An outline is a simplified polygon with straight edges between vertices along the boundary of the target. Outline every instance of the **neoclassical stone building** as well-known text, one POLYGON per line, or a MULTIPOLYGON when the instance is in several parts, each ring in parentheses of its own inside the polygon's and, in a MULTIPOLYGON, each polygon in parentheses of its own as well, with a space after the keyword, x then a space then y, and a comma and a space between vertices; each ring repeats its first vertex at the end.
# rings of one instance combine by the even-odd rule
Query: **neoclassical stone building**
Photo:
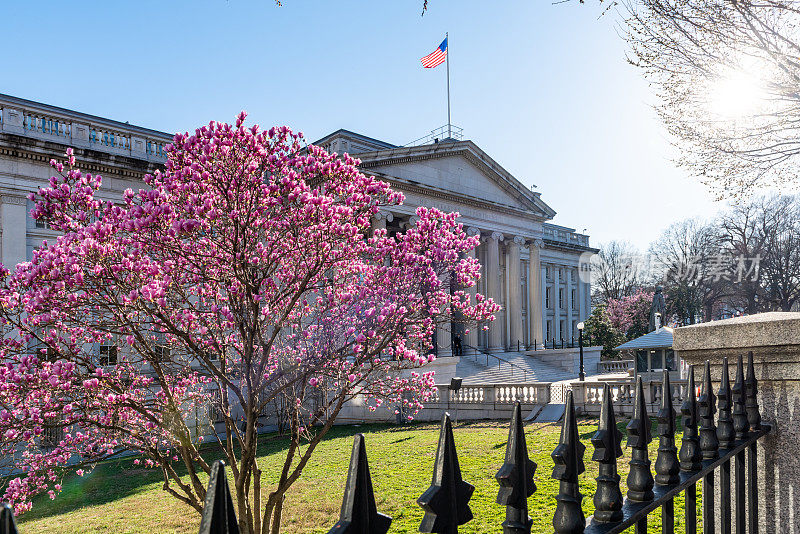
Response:
MULTIPOLYGON (((514 351, 542 344, 543 340, 569 340, 577 335, 576 325, 590 314, 590 286, 578 276, 580 255, 596 251, 590 247, 588 237, 571 229, 547 223, 556 212, 541 199, 541 194, 526 187, 471 141, 446 140, 412 147, 397 146, 341 129, 316 142, 329 150, 360 157, 364 172, 374 174, 405 194, 407 203, 377 217, 373 224, 398 232, 413 219, 416 206, 423 205, 460 213, 469 233, 481 236, 481 244, 475 252, 484 267, 478 290, 500 302, 503 309, 487 331, 473 329, 465 336, 454 324, 453 333, 461 337, 467 351, 477 347, 493 352, 514 351)), ((25 196, 47 182, 52 173, 48 160, 62 157, 66 147, 73 147, 82 171, 101 174, 104 178, 102 194, 109 201, 119 197, 126 188, 140 188, 143 175, 154 170, 164 162, 163 146, 171 141, 171 134, 0 94, 0 261, 9 267, 30 258, 33 248, 56 233, 30 218, 31 205, 25 196)), ((448 355, 451 349, 451 333, 444 327, 437 334, 438 355, 448 355)))

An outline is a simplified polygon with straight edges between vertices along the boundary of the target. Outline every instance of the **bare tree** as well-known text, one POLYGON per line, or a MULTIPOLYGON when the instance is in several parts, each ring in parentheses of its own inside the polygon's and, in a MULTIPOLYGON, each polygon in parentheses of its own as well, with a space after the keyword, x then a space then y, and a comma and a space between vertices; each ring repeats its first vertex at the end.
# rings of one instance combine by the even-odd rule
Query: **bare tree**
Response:
POLYGON ((762 216, 761 231, 765 237, 765 251, 761 267, 762 285, 766 299, 773 309, 789 312, 800 299, 800 200, 795 196, 778 196, 769 200, 767 205, 770 209, 763 212, 762 216))
POLYGON ((654 85, 660 100, 657 110, 681 150, 679 163, 707 184, 722 198, 746 194, 757 184, 797 185, 796 157, 800 151, 800 27, 800 3, 782 0, 632 0, 626 3, 626 37, 632 48, 631 62, 643 68, 647 77, 654 85))
POLYGON ((693 324, 701 317, 710 318, 713 307, 727 291, 722 274, 731 268, 722 252, 722 240, 715 226, 703 223, 697 219, 689 219, 671 225, 650 247, 657 279, 653 282, 663 284, 667 301, 668 316, 675 316, 681 324, 693 324))
POLYGON ((610 299, 619 299, 623 297, 632 295, 640 285, 638 269, 640 265, 640 256, 636 248, 628 242, 622 241, 612 241, 604 245, 600 245, 599 260, 593 268, 593 278, 592 283, 595 288, 594 300, 598 304, 605 304, 610 299))

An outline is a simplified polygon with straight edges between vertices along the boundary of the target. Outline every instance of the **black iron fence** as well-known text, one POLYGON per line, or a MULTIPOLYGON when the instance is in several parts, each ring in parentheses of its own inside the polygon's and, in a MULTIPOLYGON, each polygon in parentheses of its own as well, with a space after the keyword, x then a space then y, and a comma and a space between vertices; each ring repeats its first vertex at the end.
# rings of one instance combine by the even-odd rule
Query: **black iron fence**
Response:
MULTIPOLYGON (((634 414, 627 427, 632 454, 627 482, 627 498, 623 499, 616 460, 622 456, 622 435, 617 426, 612 397, 606 384, 597 431, 590 439, 595 451, 591 459, 599 464, 593 516, 587 521, 581 507, 583 496, 579 490, 580 474, 585 471, 584 458, 585 447, 580 440, 572 393, 568 392, 559 444, 551 455, 555 463, 551 477, 561 481, 552 525, 556 534, 615 534, 634 526, 637 534, 647 532, 647 515, 661 508, 662 533, 674 532, 675 519, 674 498, 685 493, 685 532, 695 534, 698 522, 696 515, 697 483, 702 483, 703 506, 702 525, 704 534, 713 534, 718 520, 721 532, 752 533, 758 532, 757 441, 772 430, 770 425, 762 423, 757 402, 757 385, 750 353, 746 379, 741 356, 737 361, 735 382, 731 387, 727 358, 723 363, 720 387, 715 396, 707 361, 698 399, 693 367, 690 371, 688 393, 681 408, 683 429, 680 451, 675 442, 677 413, 671 401, 672 395, 664 395, 657 415, 659 444, 653 475, 647 446, 653 439, 641 379, 637 381, 634 414), (715 502, 715 471, 720 470, 719 503, 715 502), (736 479, 731 483, 732 463, 736 479)), ((431 486, 416 500, 425 512, 419 532, 457 534, 458 528, 474 519, 469 504, 474 487, 462 479, 449 414, 443 415, 431 486)), ((528 514, 528 498, 537 490, 533 479, 537 465, 529 459, 520 404, 514 405, 503 467, 495 474, 499 487, 496 503, 506 507, 506 520, 501 524, 504 534, 531 534, 532 520, 528 514)), ((340 516, 328 534, 386 534, 393 519, 377 511, 363 434, 355 437, 340 516)), ((199 534, 235 534, 239 531, 222 461, 213 465, 199 534)), ((14 519, 9 507, 0 508, 0 534, 17 534, 14 519)), ((673 391, 666 370, 663 376, 664 392, 673 391)))

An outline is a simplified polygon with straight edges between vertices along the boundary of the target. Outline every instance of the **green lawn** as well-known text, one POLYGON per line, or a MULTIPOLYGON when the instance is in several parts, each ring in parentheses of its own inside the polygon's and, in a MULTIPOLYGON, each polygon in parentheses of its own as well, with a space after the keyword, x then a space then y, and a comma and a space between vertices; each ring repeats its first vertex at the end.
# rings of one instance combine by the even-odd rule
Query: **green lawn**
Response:
MULTIPOLYGON (((283 519, 283 533, 324 533, 334 524, 338 515, 354 433, 364 432, 379 511, 394 517, 390 532, 403 533, 417 532, 423 514, 415 499, 429 486, 438 435, 438 425, 416 424, 403 427, 380 425, 336 427, 319 447, 300 479, 289 492, 283 519)), ((33 510, 19 519, 21 534, 90 533, 143 534, 175 532, 195 533, 199 525, 199 515, 162 491, 157 472, 136 467, 131 460, 101 463, 91 474, 65 480, 63 493, 52 502, 46 496, 36 500, 33 510)), ((498 487, 493 476, 502 464, 508 428, 506 423, 477 422, 459 424, 455 429, 455 439, 464 479, 476 487, 470 506, 476 519, 461 528, 461 532, 498 532, 504 517, 505 508, 494 503, 498 487)), ((550 478, 553 463, 550 454, 557 444, 560 426, 530 423, 526 428, 530 456, 538 465, 535 477, 537 491, 529 500, 530 513, 534 521, 534 532, 552 532, 551 523, 559 482, 550 478)), ((581 419, 579 427, 581 437, 587 447, 585 462, 587 470, 581 477, 584 512, 591 515, 597 465, 590 460, 593 449, 588 440, 596 429, 596 419, 581 419)), ((261 466, 265 473, 276 473, 285 443, 281 438, 269 436, 263 441, 261 466)), ((676 501, 676 528, 683 525, 683 499, 676 501)), ((623 489, 630 451, 626 449, 620 467, 623 489)), ((656 513, 650 517, 651 528, 660 527, 660 515, 656 513)), ((651 461, 655 462, 657 437, 651 445, 651 461)))

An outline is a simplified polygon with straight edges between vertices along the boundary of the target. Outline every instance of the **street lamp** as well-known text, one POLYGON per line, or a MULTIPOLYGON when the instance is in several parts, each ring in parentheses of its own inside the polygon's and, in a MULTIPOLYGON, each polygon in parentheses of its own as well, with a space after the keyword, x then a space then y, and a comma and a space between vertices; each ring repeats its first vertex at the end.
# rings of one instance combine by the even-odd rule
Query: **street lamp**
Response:
POLYGON ((580 322, 576 325, 579 333, 579 353, 580 357, 579 378, 580 382, 585 380, 584 364, 583 347, 583 339, 582 334, 585 326, 584 322, 580 322))

